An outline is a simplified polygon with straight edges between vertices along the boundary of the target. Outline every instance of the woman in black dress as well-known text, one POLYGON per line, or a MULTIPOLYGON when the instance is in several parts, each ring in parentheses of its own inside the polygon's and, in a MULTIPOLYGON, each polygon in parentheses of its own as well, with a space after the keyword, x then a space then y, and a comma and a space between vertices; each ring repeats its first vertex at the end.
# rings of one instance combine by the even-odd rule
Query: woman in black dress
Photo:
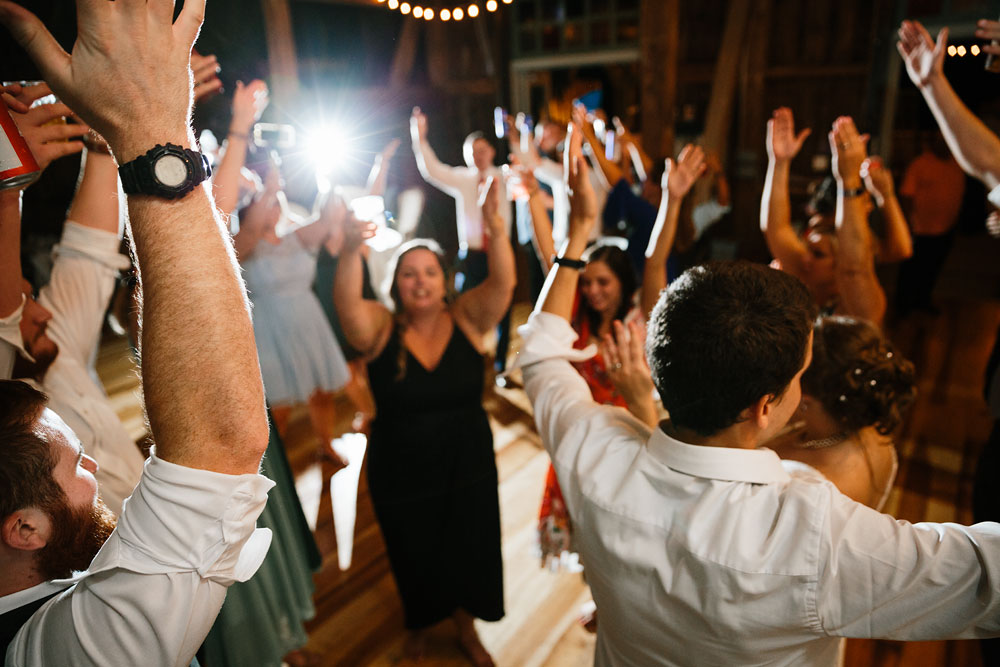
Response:
POLYGON ((449 616, 455 621, 460 645, 477 666, 494 664, 476 634, 472 619, 499 620, 504 614, 497 475, 491 433, 481 399, 483 384, 482 337, 496 326, 509 306, 515 282, 514 256, 499 209, 496 186, 491 188, 483 208, 484 227, 487 231, 489 276, 483 283, 450 301, 441 250, 433 240, 415 240, 403 245, 397 253, 390 292, 394 313, 375 300, 363 299, 359 249, 364 235, 374 231, 356 224, 348 230, 335 281, 334 299, 347 341, 369 359, 369 375, 376 406, 368 453, 369 487, 403 605, 409 636, 407 654, 416 658, 423 654, 424 630, 449 616))

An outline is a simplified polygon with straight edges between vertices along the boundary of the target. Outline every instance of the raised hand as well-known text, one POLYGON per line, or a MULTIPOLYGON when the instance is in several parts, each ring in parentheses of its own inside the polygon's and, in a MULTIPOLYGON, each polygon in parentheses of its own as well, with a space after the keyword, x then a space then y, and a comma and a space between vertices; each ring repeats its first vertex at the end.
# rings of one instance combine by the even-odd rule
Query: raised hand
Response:
POLYGON ((589 234, 590 229, 596 221, 598 214, 596 198, 589 176, 589 168, 583 155, 582 146, 583 134, 581 128, 574 122, 569 125, 567 136, 567 148, 564 154, 564 173, 569 192, 570 208, 570 229, 579 228, 589 234))
POLYGON ((986 220, 986 228, 991 237, 996 239, 1000 239, 1000 211, 996 210, 991 211, 986 220))
POLYGON ((358 220, 352 213, 345 217, 344 224, 344 232, 343 243, 341 251, 347 253, 356 252, 364 242, 374 237, 377 231, 377 224, 374 222, 363 222, 358 220))
POLYGON ((766 143, 769 159, 774 162, 789 162, 798 154, 805 140, 811 133, 811 129, 806 128, 795 134, 794 118, 791 109, 784 106, 775 110, 772 117, 767 124, 767 136, 766 143))
POLYGON ((426 116, 419 107, 414 107, 412 113, 410 121, 411 135, 414 139, 421 141, 426 140, 427 134, 427 120, 426 116))
POLYGON ((894 184, 891 172, 885 168, 881 158, 877 156, 871 156, 862 163, 860 170, 860 174, 868 191, 872 196, 880 208, 886 200, 894 195, 894 184))
POLYGON ((506 227, 504 219, 500 214, 500 191, 499 180, 491 176, 480 187, 481 192, 479 201, 485 226, 484 231, 491 240, 502 238, 506 233, 506 227))
POLYGON ((264 81, 256 79, 245 85, 241 80, 237 82, 232 102, 232 117, 230 125, 230 131, 246 135, 250 132, 253 125, 261 116, 269 103, 268 88, 264 81))
POLYGON ((31 108, 24 114, 11 114, 14 120, 40 168, 45 169, 54 159, 80 152, 84 146, 83 142, 78 140, 70 141, 81 137, 89 132, 90 128, 84 125, 66 123, 65 118, 72 115, 72 111, 63 103, 50 103, 31 108))
POLYGON ((861 168, 867 157, 867 144, 869 136, 859 134, 852 119, 846 115, 835 119, 829 138, 832 155, 832 167, 835 178, 841 182, 859 180, 861 168))
POLYGON ((202 102, 222 91, 222 82, 219 78, 220 67, 215 55, 203 55, 192 49, 191 58, 191 65, 194 83, 194 100, 196 104, 202 102))
POLYGON ((383 149, 379 155, 380 160, 385 164, 392 160, 396 153, 401 143, 400 138, 393 138, 383 149))
POLYGON ((54 92, 85 121, 107 139, 120 163, 126 162, 158 143, 166 141, 190 141, 189 119, 192 102, 190 62, 191 49, 203 21, 205 0, 186 0, 177 20, 173 21, 173 0, 150 0, 146 3, 77 1, 78 33, 71 54, 66 53, 37 17, 22 6, 5 0, 0 3, 0 19, 37 65, 54 92))
MULTIPOLYGON (((977 27, 975 34, 977 38, 989 40, 1000 40, 1000 22, 986 19, 982 19, 977 22, 977 27)), ((989 54, 1000 55, 1000 46, 995 46, 992 44, 988 44, 981 47, 984 52, 989 54)))
POLYGON ((625 400, 628 408, 631 413, 649 425, 656 425, 657 416, 653 399, 654 386, 643 349, 643 333, 640 326, 633 321, 625 325, 616 320, 612 327, 614 335, 606 333, 601 343, 601 353, 606 365, 608 376, 617 391, 625 400))
POLYGON ((588 113, 586 107, 582 104, 578 103, 573 105, 571 115, 572 121, 577 127, 581 131, 588 136, 595 135, 593 124, 593 117, 588 113))
POLYGON ((947 44, 948 28, 942 28, 937 37, 936 43, 932 40, 930 35, 921 23, 914 21, 903 21, 898 31, 899 40, 897 44, 897 49, 902 57, 908 74, 912 82, 919 87, 926 85, 931 79, 943 75, 943 65, 947 44))
POLYGON ((661 183, 662 188, 669 193, 670 198, 681 199, 686 196, 695 182, 700 178, 707 168, 706 157, 702 148, 688 143, 682 150, 676 163, 668 158, 666 162, 666 166, 661 183))

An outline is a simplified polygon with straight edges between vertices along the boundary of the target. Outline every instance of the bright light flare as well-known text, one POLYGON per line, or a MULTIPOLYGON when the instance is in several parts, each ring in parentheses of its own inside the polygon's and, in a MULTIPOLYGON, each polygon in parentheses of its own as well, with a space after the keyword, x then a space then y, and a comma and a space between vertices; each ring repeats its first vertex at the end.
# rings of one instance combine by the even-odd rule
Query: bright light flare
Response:
POLYGON ((411 10, 411 6, 408 2, 404 2, 400 4, 400 10, 401 14, 405 15, 409 14, 411 10))
POLYGON ((464 17, 464 12, 462 8, 458 7, 453 10, 452 15, 455 21, 461 21, 464 17))
POLYGON ((308 135, 308 142, 307 153, 318 174, 328 175, 340 170, 345 157, 350 153, 351 138, 340 128, 339 124, 332 124, 317 128, 308 135))
POLYGON ((415 18, 422 18, 424 13, 423 7, 418 5, 413 8, 412 13, 415 18))
POLYGON ((426 8, 423 15, 424 19, 429 21, 434 19, 435 13, 432 8, 426 8))
POLYGON ((388 0, 388 7, 393 10, 397 9, 399 6, 399 1, 397 0, 388 0))
POLYGON ((442 9, 440 13, 440 17, 442 21, 449 21, 451 18, 451 14, 450 10, 446 9, 442 9))
POLYGON ((470 4, 468 8, 467 13, 470 18, 476 18, 479 14, 479 10, 478 5, 474 4, 470 4))
POLYGON ((487 11, 492 12, 496 11, 498 6, 496 0, 488 0, 486 3, 486 7, 487 11))

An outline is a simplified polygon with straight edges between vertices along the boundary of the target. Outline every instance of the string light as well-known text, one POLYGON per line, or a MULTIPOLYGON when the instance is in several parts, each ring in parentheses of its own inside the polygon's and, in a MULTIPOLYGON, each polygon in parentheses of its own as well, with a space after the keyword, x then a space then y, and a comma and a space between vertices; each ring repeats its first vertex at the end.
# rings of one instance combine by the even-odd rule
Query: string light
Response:
POLYGON ((959 45, 957 48, 957 52, 959 57, 964 57, 966 54, 966 47, 963 45, 959 45))
POLYGON ((949 45, 947 51, 949 56, 955 56, 957 51, 956 47, 953 45, 949 45))
POLYGON ((970 51, 971 55, 976 56, 980 55, 980 47, 977 45, 972 45, 970 51))
MULTIPOLYGON (((444 8, 437 10, 419 5, 412 5, 408 2, 399 0, 376 0, 376 4, 383 4, 394 10, 398 9, 402 15, 411 15, 415 18, 422 18, 428 21, 438 18, 445 22, 452 21, 460 21, 467 17, 474 19, 480 15, 480 7, 478 2, 471 2, 465 7, 444 8)), ((501 2, 505 5, 513 4, 513 0, 485 0, 484 7, 487 12, 496 12, 500 7, 501 2)), ((956 47, 949 47, 950 51, 956 47)))

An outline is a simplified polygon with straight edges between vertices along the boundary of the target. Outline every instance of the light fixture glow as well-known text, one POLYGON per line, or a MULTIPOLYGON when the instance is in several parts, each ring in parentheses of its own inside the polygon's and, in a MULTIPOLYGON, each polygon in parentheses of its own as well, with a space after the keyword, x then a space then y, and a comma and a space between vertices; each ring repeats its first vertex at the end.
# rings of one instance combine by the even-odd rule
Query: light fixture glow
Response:
POLYGON ((511 4, 512 2, 512 0, 503 0, 501 1, 505 4, 511 4))
POLYGON ((469 5, 467 13, 470 18, 474 18, 478 16, 479 12, 478 5, 474 4, 469 5))
POLYGON ((947 49, 947 52, 949 56, 955 56, 957 52, 957 48, 953 45, 949 45, 947 49))
POLYGON ((970 49, 970 53, 974 56, 978 56, 980 53, 980 47, 977 45, 972 45, 970 49))
POLYGON ((433 20, 435 13, 433 9, 432 8, 428 8, 424 10, 424 16, 425 20, 433 20))
POLYGON ((451 13, 450 10, 446 9, 442 9, 440 13, 440 17, 442 21, 449 21, 451 17, 451 13))
POLYGON ((397 9, 399 6, 399 0, 388 0, 388 7, 393 10, 397 9))
POLYGON ((963 57, 966 55, 967 51, 965 46, 960 44, 957 48, 957 52, 959 57, 963 57))
POLYGON ((411 11, 411 7, 409 3, 405 2, 403 2, 400 6, 400 12, 405 15, 410 13, 409 12, 411 11))
POLYGON ((498 5, 497 4, 496 0, 488 0, 486 3, 486 7, 487 11, 492 12, 496 10, 498 5))
POLYGON ((413 7, 412 13, 415 18, 422 18, 424 10, 423 10, 422 6, 416 5, 418 6, 413 7))
POLYGON ((452 15, 455 21, 461 21, 464 16, 464 12, 462 8, 458 7, 453 10, 452 15))

